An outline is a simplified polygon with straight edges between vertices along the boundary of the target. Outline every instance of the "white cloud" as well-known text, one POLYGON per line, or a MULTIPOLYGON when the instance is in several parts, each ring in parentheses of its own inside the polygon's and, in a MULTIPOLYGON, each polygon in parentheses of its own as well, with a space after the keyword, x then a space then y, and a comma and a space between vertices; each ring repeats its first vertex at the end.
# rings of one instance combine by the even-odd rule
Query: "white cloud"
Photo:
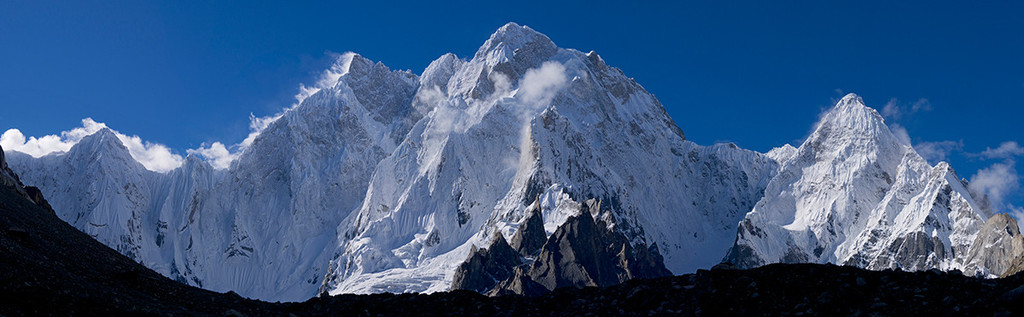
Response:
POLYGON ((1010 158, 1016 156, 1024 155, 1024 147, 1020 146, 1017 142, 1013 141, 1003 142, 998 148, 993 149, 991 148, 986 148, 986 150, 980 153, 980 157, 981 156, 992 159, 1005 158, 1010 158))
POLYGON ((933 164, 941 161, 945 161, 950 154, 954 151, 960 151, 963 147, 962 141, 957 141, 945 140, 947 141, 929 142, 921 142, 915 145, 914 148, 919 154, 929 162, 933 164))
POLYGON ((56 152, 66 152, 83 138, 107 127, 105 124, 96 122, 90 118, 86 118, 82 120, 82 127, 75 128, 71 130, 61 132, 60 135, 48 135, 40 137, 25 137, 19 129, 10 129, 4 132, 0 139, 0 145, 6 150, 12 150, 28 154, 34 157, 39 157, 56 152))
POLYGON ((143 141, 139 136, 128 136, 114 131, 117 136, 128 149, 130 154, 145 167, 150 170, 160 172, 166 172, 182 166, 183 158, 179 155, 175 154, 167 147, 161 144, 143 141))
POLYGON ((207 146, 204 144, 196 149, 190 149, 186 151, 190 154, 198 155, 208 162, 216 169, 225 169, 229 168, 231 163, 238 157, 239 152, 232 153, 222 142, 215 142, 207 146))
POLYGON ((998 207, 1003 207, 1004 199, 1019 189, 1020 185, 1018 176, 1015 167, 1015 162, 1011 159, 1006 161, 994 164, 989 167, 980 170, 970 178, 969 188, 972 192, 984 194, 988 197, 993 206, 998 207))
MULTIPOLYGON (((9 129, 0 136, 0 145, 6 150, 11 150, 25 153, 35 157, 40 157, 51 153, 68 151, 85 137, 94 133, 104 128, 108 128, 106 124, 97 122, 90 118, 84 118, 81 126, 68 131, 64 131, 57 135, 48 135, 40 137, 25 137, 19 129, 9 129)), ((139 136, 129 136, 112 130, 128 150, 132 157, 138 161, 149 170, 160 172, 167 172, 181 165, 183 161, 182 157, 173 153, 169 148, 161 144, 143 141, 139 136)))

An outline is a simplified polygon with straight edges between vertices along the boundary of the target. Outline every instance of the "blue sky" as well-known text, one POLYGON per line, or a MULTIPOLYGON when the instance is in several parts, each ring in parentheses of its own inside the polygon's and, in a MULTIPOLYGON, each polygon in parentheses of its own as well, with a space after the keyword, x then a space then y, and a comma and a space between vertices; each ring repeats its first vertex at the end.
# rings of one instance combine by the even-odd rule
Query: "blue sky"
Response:
POLYGON ((354 51, 394 68, 421 72, 430 61, 449 51, 466 58, 497 28, 510 20, 527 25, 551 37, 559 46, 597 52, 611 65, 620 68, 657 96, 690 139, 701 144, 728 141, 760 152, 805 138, 821 111, 845 93, 856 92, 880 112, 890 103, 889 121, 906 130, 915 146, 939 150, 964 178, 977 177, 1002 193, 1004 205, 1024 206, 1016 164, 1024 152, 1010 142, 1024 143, 1021 121, 1024 111, 1024 5, 1007 1, 897 4, 829 1, 781 4, 722 1, 711 4, 645 2, 541 1, 410 3, 375 1, 320 3, 221 2, 195 3, 124 1, 46 3, 42 1, 7 1, 0 3, 0 130, 18 128, 25 136, 44 136, 82 126, 82 118, 90 117, 124 133, 167 146, 166 150, 178 154, 215 141, 236 145, 249 133, 250 113, 258 117, 274 114, 294 102, 299 83, 310 83, 329 64, 328 52, 354 51))

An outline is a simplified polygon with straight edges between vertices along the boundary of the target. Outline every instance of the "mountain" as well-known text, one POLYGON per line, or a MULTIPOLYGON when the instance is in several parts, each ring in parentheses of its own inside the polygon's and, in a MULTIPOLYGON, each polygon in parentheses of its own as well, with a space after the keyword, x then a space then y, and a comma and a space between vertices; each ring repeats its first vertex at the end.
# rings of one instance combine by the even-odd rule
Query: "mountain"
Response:
POLYGON ((83 139, 68 152, 53 154, 36 159, 21 153, 11 153, 11 161, 29 181, 42 187, 64 220, 131 258, 171 278, 216 291, 232 290, 250 297, 279 300, 302 300, 315 295, 328 260, 321 255, 336 238, 335 228, 349 211, 359 206, 374 165, 393 150, 397 142, 422 114, 410 106, 419 83, 416 75, 403 71, 394 71, 352 53, 339 59, 332 68, 344 72, 333 85, 320 90, 270 124, 227 171, 218 171, 194 156, 187 157, 183 166, 166 174, 148 171, 135 160, 113 132, 106 128, 83 139))
MULTIPOLYGON (((771 263, 832 263, 857 266, 875 270, 885 269, 924 270, 935 268, 943 270, 960 270, 970 275, 1000 275, 1007 264, 991 265, 980 254, 989 252, 993 241, 1011 241, 1017 229, 1014 222, 1012 230, 986 230, 984 235, 978 236, 992 214, 967 188, 967 181, 960 178, 945 161, 931 167, 910 145, 900 143, 876 111, 864 105, 860 97, 850 93, 823 117, 812 134, 795 150, 780 150, 781 169, 769 183, 762 198, 740 223, 735 244, 725 260, 741 267, 753 267, 771 263)), ((1001 216, 1003 225, 994 224, 989 227, 1007 227, 1005 216, 1001 216)))
POLYGON ((442 291, 460 287, 493 294, 536 294, 567 286, 607 286, 631 279, 688 273, 717 264, 723 257, 743 268, 778 262, 847 263, 873 269, 889 268, 961 270, 969 274, 996 275, 1013 265, 1003 257, 1017 255, 1018 237, 1006 236, 1017 224, 995 219, 945 162, 933 167, 890 133, 881 117, 852 94, 842 100, 801 147, 784 146, 763 154, 725 144, 702 146, 689 141, 653 95, 596 54, 557 47, 547 36, 513 22, 501 27, 467 60, 447 53, 431 63, 420 75, 392 69, 354 53, 342 54, 330 68, 329 82, 271 121, 227 168, 219 170, 192 155, 179 168, 166 173, 151 172, 134 159, 112 130, 104 129, 81 140, 68 151, 36 158, 12 151, 5 157, 26 183, 38 185, 59 218, 157 273, 190 285, 265 300, 300 301, 319 294, 442 291))
POLYGON ((776 162, 760 154, 724 144, 707 147, 690 143, 654 97, 617 69, 609 67, 597 54, 558 48, 549 38, 527 27, 508 23, 492 35, 468 62, 450 63, 450 54, 429 65, 420 81, 443 84, 420 87, 420 97, 430 90, 435 108, 416 124, 393 153, 377 165, 361 206, 339 225, 340 240, 322 289, 332 294, 351 292, 428 292, 449 289, 457 266, 468 257, 472 248, 489 246, 498 232, 508 241, 527 217, 525 210, 538 200, 545 236, 550 236, 571 217, 578 215, 585 200, 601 201, 601 209, 588 211, 610 228, 625 235, 634 249, 652 250, 664 259, 664 266, 677 274, 716 264, 732 241, 736 224, 759 197, 768 179, 777 169, 776 162))

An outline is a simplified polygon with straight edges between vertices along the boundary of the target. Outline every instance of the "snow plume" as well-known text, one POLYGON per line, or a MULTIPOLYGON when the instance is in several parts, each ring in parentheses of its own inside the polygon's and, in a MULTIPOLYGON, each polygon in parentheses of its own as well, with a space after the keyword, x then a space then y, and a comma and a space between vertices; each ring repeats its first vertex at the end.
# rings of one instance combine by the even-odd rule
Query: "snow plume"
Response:
POLYGON ((441 91, 440 87, 436 85, 433 85, 426 89, 422 88, 417 90, 413 104, 413 105, 419 113, 424 114, 435 107, 447 98, 446 94, 441 91))
MULTIPOLYGON (((303 84, 299 84, 299 91, 295 96, 296 102, 290 106, 273 115, 261 117, 257 117, 250 112, 250 132, 242 142, 237 145, 238 151, 230 154, 231 159, 237 158, 239 154, 250 146, 258 135, 272 123, 281 118, 287 112, 297 107, 307 98, 315 94, 323 89, 333 87, 339 80, 342 76, 348 73, 352 61, 356 54, 353 52, 348 52, 340 54, 331 52, 326 53, 334 60, 330 67, 322 72, 317 78, 315 83, 310 86, 303 84)), ((196 151, 204 150, 201 148, 196 151)))
POLYGON ((532 164, 534 155, 533 150, 532 132, 530 125, 533 116, 537 116, 538 112, 550 105, 557 92, 565 86, 567 81, 566 69, 561 63, 549 61, 544 63, 538 68, 528 70, 519 84, 516 96, 520 102, 517 114, 523 125, 520 129, 520 139, 519 143, 520 153, 518 160, 520 170, 525 170, 528 164, 532 164))
MULTIPOLYGON (((84 118, 81 126, 68 131, 64 131, 57 135, 48 135, 40 137, 25 137, 19 129, 9 129, 0 136, 0 144, 4 149, 26 153, 34 157, 40 157, 52 153, 68 151, 85 137, 94 133, 104 128, 108 128, 106 124, 95 121, 91 118, 84 118)), ((147 142, 136 136, 129 136, 116 131, 112 130, 125 147, 129 150, 131 156, 149 170, 160 172, 166 172, 181 166, 183 159, 180 155, 172 153, 170 149, 162 144, 147 142)))
POLYGON ((208 146, 205 143, 197 149, 190 149, 186 151, 190 154, 200 156, 212 166, 216 169, 225 169, 229 168, 231 163, 239 156, 240 152, 231 152, 222 142, 214 142, 208 146))
POLYGON ((508 95, 511 88, 511 84, 509 78, 504 74, 497 72, 491 72, 488 74, 488 78, 493 84, 494 90, 488 99, 495 99, 502 98, 508 95))
POLYGON ((353 52, 348 52, 341 54, 330 52, 326 53, 335 60, 328 69, 321 73, 316 82, 311 87, 304 84, 300 84, 299 93, 295 95, 297 102, 294 106, 299 104, 307 98, 323 89, 334 86, 340 78, 342 76, 348 73, 352 61, 356 54, 353 52))
POLYGON ((947 141, 929 142, 921 142, 914 145, 914 149, 931 164, 935 164, 941 161, 945 161, 950 154, 955 151, 961 151, 963 147, 963 141, 957 141, 945 140, 947 141))
POLYGON ((556 93, 567 83, 567 77, 565 73, 566 68, 561 63, 548 61, 544 63, 538 68, 528 70, 521 81, 518 89, 517 96, 524 107, 524 111, 531 114, 545 107, 549 106, 556 93))

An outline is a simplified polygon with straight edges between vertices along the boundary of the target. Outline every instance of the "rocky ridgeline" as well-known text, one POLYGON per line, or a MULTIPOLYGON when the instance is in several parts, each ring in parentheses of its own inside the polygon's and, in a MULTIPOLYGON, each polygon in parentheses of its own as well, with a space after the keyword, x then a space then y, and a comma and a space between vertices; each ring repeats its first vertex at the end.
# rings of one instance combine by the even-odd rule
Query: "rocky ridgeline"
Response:
POLYGON ((462 289, 475 291, 494 296, 513 294, 535 296, 565 287, 612 286, 634 278, 653 278, 673 275, 665 267, 656 246, 647 247, 641 244, 634 248, 622 233, 609 229, 609 225, 603 220, 595 220, 592 214, 601 211, 599 203, 589 200, 576 216, 572 216, 563 224, 537 249, 543 235, 543 221, 536 202, 530 209, 530 215, 512 237, 514 248, 498 233, 488 249, 474 249, 467 260, 456 271, 452 286, 453 290, 462 289))

